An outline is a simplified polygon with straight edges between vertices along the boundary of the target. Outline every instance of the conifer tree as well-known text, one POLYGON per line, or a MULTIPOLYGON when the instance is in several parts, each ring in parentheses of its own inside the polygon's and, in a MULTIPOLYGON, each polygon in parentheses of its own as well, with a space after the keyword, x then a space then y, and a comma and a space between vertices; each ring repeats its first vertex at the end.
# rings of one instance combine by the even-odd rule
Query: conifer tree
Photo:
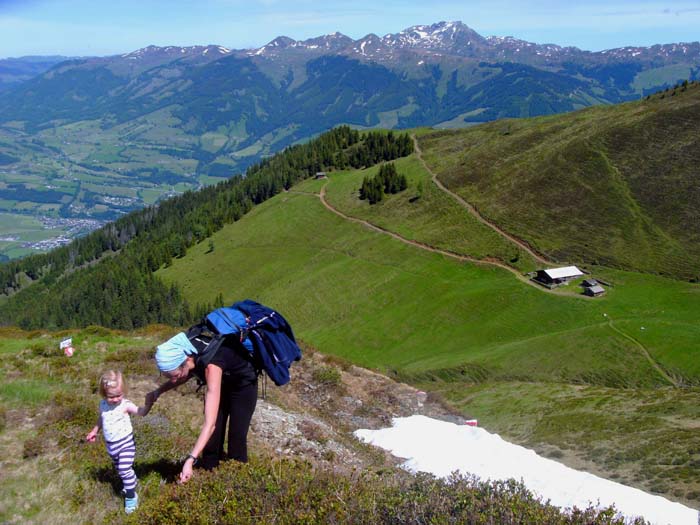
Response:
MULTIPOLYGON (((155 322, 182 325, 201 316, 200 308, 211 306, 198 304, 191 310, 176 286, 167 286, 152 272, 171 263, 172 258, 184 256, 190 246, 207 238, 227 224, 238 220, 257 204, 321 170, 371 166, 413 152, 413 144, 408 134, 371 132, 363 133, 342 125, 305 144, 291 146, 283 152, 251 166, 244 177, 236 175, 227 180, 195 192, 191 191, 129 214, 88 235, 50 252, 0 264, 0 288, 9 298, 0 302, 0 324, 14 324, 27 328, 52 328, 85 326, 89 324, 101 324, 117 328, 132 328, 155 322)), ((363 180, 360 196, 374 203, 382 200, 385 188, 379 177, 363 180)))

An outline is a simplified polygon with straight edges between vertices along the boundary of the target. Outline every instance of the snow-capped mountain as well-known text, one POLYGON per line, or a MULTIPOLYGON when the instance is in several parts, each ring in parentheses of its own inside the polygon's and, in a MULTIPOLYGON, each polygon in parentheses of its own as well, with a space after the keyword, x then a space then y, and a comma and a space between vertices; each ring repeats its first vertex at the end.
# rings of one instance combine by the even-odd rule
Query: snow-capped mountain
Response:
POLYGON ((338 32, 336 33, 313 38, 302 41, 298 41, 285 36, 278 37, 260 48, 248 51, 247 55, 256 56, 274 56, 278 55, 282 52, 291 50, 299 52, 322 53, 331 53, 339 50, 351 44, 354 41, 349 37, 338 32))
POLYGON ((488 42, 479 34, 461 22, 440 22, 435 24, 414 26, 395 34, 387 34, 382 39, 383 44, 392 48, 432 51, 462 55, 472 55, 488 47, 488 42))
POLYGON ((141 60, 156 57, 178 58, 179 57, 190 57, 196 55, 211 55, 217 58, 231 53, 231 50, 221 46, 214 45, 200 46, 202 45, 185 47, 173 46, 162 47, 151 45, 126 54, 121 55, 121 58, 132 60, 141 60))
POLYGON ((108 116, 111 122, 139 118, 165 108, 188 130, 222 130, 232 122, 246 131, 232 143, 252 146, 258 138, 289 125, 291 133, 281 135, 281 146, 342 122, 368 126, 383 124, 398 127, 484 121, 507 117, 523 117, 567 111, 593 104, 615 103, 639 98, 682 81, 700 78, 700 43, 679 43, 593 52, 551 44, 538 44, 511 37, 482 36, 461 22, 440 22, 430 25, 417 25, 383 37, 372 33, 356 40, 338 33, 298 41, 281 35, 258 49, 232 50, 218 45, 172 46, 150 46, 117 56, 80 58, 62 62, 6 91, 0 98, 0 121, 27 121, 36 127, 108 116))
POLYGON ((419 54, 456 56, 474 58, 481 60, 504 60, 528 63, 541 63, 548 64, 578 59, 595 62, 602 62, 636 60, 655 60, 670 61, 675 59, 700 58, 700 42, 667 44, 661 44, 649 47, 626 47, 597 52, 586 51, 572 46, 563 47, 552 43, 539 44, 507 36, 492 36, 484 37, 460 21, 440 22, 430 25, 419 25, 408 28, 398 33, 388 34, 382 37, 370 34, 354 42, 343 49, 344 53, 386 62, 396 56, 398 51, 411 51, 419 54))
POLYGON ((173 60, 183 59, 195 63, 206 63, 228 55, 262 57, 275 60, 290 56, 311 58, 329 54, 337 54, 386 64, 405 60, 410 55, 425 58, 451 57, 484 61, 505 61, 535 65, 557 66, 571 61, 595 64, 625 62, 661 62, 665 64, 673 63, 677 60, 700 60, 700 42, 663 44, 646 47, 631 46, 597 52, 586 51, 575 47, 565 47, 550 43, 540 44, 526 41, 509 36, 483 36, 460 21, 443 22, 427 25, 416 25, 397 33, 392 33, 381 36, 370 34, 356 40, 338 32, 304 40, 295 40, 286 36, 279 36, 260 48, 243 50, 232 50, 218 45, 180 47, 176 46, 150 46, 116 57, 95 58, 90 60, 99 62, 116 58, 132 62, 131 69, 143 69, 137 63, 141 62, 148 66, 153 66, 173 60))

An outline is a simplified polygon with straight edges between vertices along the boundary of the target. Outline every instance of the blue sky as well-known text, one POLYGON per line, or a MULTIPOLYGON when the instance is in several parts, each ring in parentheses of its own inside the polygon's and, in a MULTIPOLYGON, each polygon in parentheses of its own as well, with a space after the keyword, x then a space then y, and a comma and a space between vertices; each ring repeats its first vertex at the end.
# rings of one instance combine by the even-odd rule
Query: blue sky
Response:
POLYGON ((284 35, 300 40, 338 31, 356 39, 371 33, 381 35, 397 32, 413 25, 434 23, 440 21, 461 21, 483 35, 512 36, 534 42, 574 46, 593 51, 631 45, 700 41, 700 0, 681 0, 667 1, 589 0, 585 2, 541 0, 527 2, 512 0, 325 0, 0 0, 0 57, 55 54, 73 56, 121 54, 150 45, 178 45, 217 44, 236 49, 260 47, 277 36, 284 35))

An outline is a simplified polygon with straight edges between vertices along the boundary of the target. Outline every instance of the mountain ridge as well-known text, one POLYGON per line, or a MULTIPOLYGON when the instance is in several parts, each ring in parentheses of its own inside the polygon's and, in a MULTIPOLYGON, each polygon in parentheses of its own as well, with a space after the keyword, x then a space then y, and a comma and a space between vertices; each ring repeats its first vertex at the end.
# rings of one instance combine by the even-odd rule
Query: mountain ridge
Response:
MULTIPOLYGON (((633 100, 700 75, 700 44, 660 46, 634 52, 634 48, 594 53, 552 45, 526 44, 510 37, 484 38, 459 21, 412 27, 397 33, 354 40, 339 33, 298 41, 282 36, 257 49, 233 50, 220 46, 150 46, 120 55, 71 59, 0 93, 0 183, 6 184, 7 198, 0 203, 0 213, 12 214, 5 223, 16 224, 18 216, 109 221, 173 194, 221 181, 292 144, 301 143, 337 125, 346 124, 358 128, 466 127, 489 121, 569 112, 585 107, 633 100)), ((32 249, 13 241, 4 253, 20 257, 32 249)))
POLYGON ((460 21, 443 21, 428 25, 415 25, 396 33, 388 33, 381 37, 371 33, 355 40, 339 32, 321 35, 303 40, 296 40, 287 36, 279 36, 260 47, 236 49, 217 44, 184 46, 168 45, 151 45, 121 54, 77 58, 32 56, 2 59, 0 64, 13 61, 89 60, 124 58, 133 60, 159 56, 170 59, 181 58, 190 58, 196 55, 219 54, 219 58, 228 54, 255 56, 265 55, 267 51, 293 49, 317 50, 367 56, 365 49, 373 44, 387 50, 403 50, 407 49, 424 52, 435 51, 462 56, 479 56, 484 59, 502 60, 523 57, 531 58, 533 53, 545 60, 587 56, 617 60, 624 59, 653 59, 660 60, 684 57, 700 58, 700 41, 655 44, 650 46, 625 46, 597 51, 584 50, 575 46, 562 46, 552 43, 537 43, 509 36, 492 35, 484 37, 460 21))

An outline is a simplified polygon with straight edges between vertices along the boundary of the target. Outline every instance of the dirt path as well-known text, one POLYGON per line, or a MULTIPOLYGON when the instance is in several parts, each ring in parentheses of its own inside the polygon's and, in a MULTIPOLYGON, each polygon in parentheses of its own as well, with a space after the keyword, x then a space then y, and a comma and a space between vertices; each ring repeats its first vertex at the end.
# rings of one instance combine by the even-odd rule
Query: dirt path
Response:
POLYGON ((327 183, 321 189, 320 193, 316 194, 305 192, 293 192, 296 193, 318 196, 325 208, 344 219, 364 226, 376 232, 384 234, 402 242, 430 252, 437 253, 450 258, 464 262, 469 262, 481 265, 497 266, 510 272, 514 275, 521 281, 541 291, 557 295, 587 299, 588 297, 581 295, 574 295, 562 293, 555 289, 551 290, 543 287, 530 280, 527 276, 523 275, 517 270, 496 259, 480 259, 437 248, 414 240, 408 239, 396 233, 380 227, 365 220, 350 216, 345 214, 328 203, 325 197, 327 183))
POLYGON ((604 314, 608 320, 608 324, 611 329, 634 344, 651 365, 659 374, 661 376, 673 386, 679 388, 680 386, 677 380, 668 374, 653 358, 645 346, 635 338, 615 326, 614 325, 612 319, 606 314, 604 314))
POLYGON ((490 228, 500 235, 526 252, 537 261, 545 265, 552 266, 558 264, 550 261, 540 254, 536 252, 524 241, 508 233, 495 224, 482 216, 473 206, 458 195, 450 190, 441 183, 434 172, 428 166, 422 156, 422 151, 415 135, 411 135, 414 145, 417 157, 426 171, 430 174, 433 182, 438 188, 452 197, 474 217, 481 223, 490 228))

